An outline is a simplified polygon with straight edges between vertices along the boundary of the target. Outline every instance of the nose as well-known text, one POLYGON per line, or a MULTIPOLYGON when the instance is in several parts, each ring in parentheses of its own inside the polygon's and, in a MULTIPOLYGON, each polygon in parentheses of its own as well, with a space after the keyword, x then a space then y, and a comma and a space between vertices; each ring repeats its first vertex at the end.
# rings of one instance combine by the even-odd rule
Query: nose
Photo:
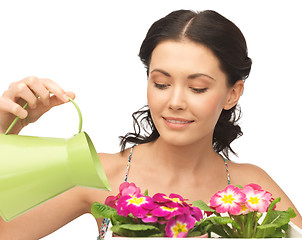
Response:
POLYGON ((171 90, 171 95, 169 101, 169 109, 174 110, 183 110, 185 109, 187 104, 186 105, 186 100, 185 93, 181 87, 174 87, 172 91, 171 90))

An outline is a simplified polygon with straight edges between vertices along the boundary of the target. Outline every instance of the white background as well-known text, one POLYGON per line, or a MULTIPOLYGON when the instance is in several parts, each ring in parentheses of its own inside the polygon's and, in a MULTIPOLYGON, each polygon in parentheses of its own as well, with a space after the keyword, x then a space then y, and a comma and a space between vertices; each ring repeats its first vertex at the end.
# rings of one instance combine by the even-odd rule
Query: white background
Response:
MULTIPOLYGON (((119 152, 118 137, 132 130, 132 121, 131 114, 146 103, 146 72, 137 55, 140 45, 150 25, 156 20, 176 9, 185 9, 200 10, 211 9, 217 11, 234 22, 242 31, 246 38, 249 50, 249 54, 253 61, 252 71, 246 82, 245 90, 240 102, 243 114, 241 125, 244 135, 231 146, 239 153, 239 158, 233 157, 234 161, 256 164, 266 170, 290 197, 300 212, 302 212, 301 190, 302 170, 301 164, 302 158, 300 154, 302 128, 300 111, 302 99, 301 89, 302 45, 301 25, 302 21, 300 1, 217 1, 213 0, 159 1, 108 1, 78 0, 66 1, 61 0, 15 1, 0 1, 0 92, 4 91, 10 83, 31 75, 50 78, 57 82, 66 90, 73 90, 77 96, 76 101, 81 108, 84 119, 83 128, 90 136, 98 152, 119 152)), ((71 103, 52 110, 35 123, 23 130, 22 134, 56 137, 69 137, 76 133, 78 121, 76 111, 71 103)), ((87 214, 79 218, 44 239, 95 239, 97 235, 97 226, 92 216, 87 214)))

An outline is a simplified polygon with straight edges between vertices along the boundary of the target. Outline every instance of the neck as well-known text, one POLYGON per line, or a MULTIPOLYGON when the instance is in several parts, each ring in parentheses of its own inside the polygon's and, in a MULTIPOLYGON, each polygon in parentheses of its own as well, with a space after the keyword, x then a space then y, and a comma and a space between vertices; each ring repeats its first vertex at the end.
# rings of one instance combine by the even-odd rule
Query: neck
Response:
POLYGON ((205 141, 200 141, 192 144, 181 146, 170 144, 166 142, 160 137, 153 143, 153 156, 157 161, 158 165, 165 169, 169 169, 170 172, 177 173, 194 173, 194 170, 199 169, 202 167, 205 169, 209 166, 214 158, 217 158, 217 153, 213 150, 212 145, 212 139, 205 141))

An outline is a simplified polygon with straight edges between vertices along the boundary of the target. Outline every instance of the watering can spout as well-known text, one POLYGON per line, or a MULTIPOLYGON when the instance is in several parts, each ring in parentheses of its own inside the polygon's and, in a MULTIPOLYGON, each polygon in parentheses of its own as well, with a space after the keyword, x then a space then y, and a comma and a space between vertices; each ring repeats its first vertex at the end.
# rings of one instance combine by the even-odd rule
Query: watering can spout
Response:
POLYGON ((68 139, 29 136, 13 135, 7 135, 8 131, 4 134, 0 134, 0 215, 5 221, 9 221, 38 205, 76 186, 90 187, 105 190, 111 190, 111 188, 104 171, 97 153, 92 142, 87 133, 81 131, 82 119, 78 106, 71 100, 76 107, 78 111, 80 119, 79 133, 68 139))
POLYGON ((69 157, 68 155, 68 159, 72 159, 69 164, 71 173, 71 178, 75 185, 90 187, 102 189, 111 191, 111 188, 107 179, 106 175, 104 171, 97 153, 91 140, 87 133, 81 132, 68 140, 67 146, 69 157), (91 160, 87 161, 87 156, 90 156, 91 160))

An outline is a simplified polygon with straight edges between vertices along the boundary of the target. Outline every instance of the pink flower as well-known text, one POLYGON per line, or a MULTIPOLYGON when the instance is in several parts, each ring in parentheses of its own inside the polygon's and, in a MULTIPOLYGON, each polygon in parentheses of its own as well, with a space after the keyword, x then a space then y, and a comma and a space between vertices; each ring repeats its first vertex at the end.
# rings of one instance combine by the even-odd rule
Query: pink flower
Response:
POLYGON ((158 221, 158 217, 155 216, 149 212, 149 213, 146 214, 142 219, 143 222, 146 223, 153 223, 158 221))
POLYGON ((200 221, 203 217, 203 215, 200 209, 196 207, 191 207, 189 208, 190 212, 190 215, 194 217, 196 220, 196 221, 200 221))
POLYGON ((250 210, 255 211, 262 212, 266 212, 271 202, 272 194, 264 190, 262 190, 260 186, 255 184, 252 184, 254 185, 249 184, 250 185, 246 185, 242 190, 242 191, 246 196, 247 200, 246 201, 246 205, 250 210), (256 185, 256 187, 254 186, 255 185, 256 185))
POLYGON ((147 196, 139 195, 132 195, 124 196, 120 197, 118 201, 117 202, 117 212, 118 214, 126 217, 131 213, 136 217, 140 218, 144 218, 150 210, 154 209, 157 206, 153 201, 151 197, 147 196))
POLYGON ((116 209, 116 203, 119 198, 120 198, 120 194, 116 195, 118 196, 108 196, 105 201, 105 203, 106 205, 111 207, 115 209, 116 209))
POLYGON ((178 207, 183 205, 185 200, 180 195, 171 193, 169 196, 169 197, 164 194, 160 193, 158 193, 153 196, 153 198, 154 202, 161 203, 162 203, 166 206, 173 207, 178 207))
POLYGON ((105 203, 107 205, 113 208, 117 209, 117 202, 121 196, 125 196, 141 194, 141 191, 139 187, 135 187, 137 186, 133 183, 123 182, 119 187, 119 191, 118 195, 114 196, 110 196, 106 198, 105 203))
POLYGON ((121 196, 122 196, 134 195, 141 194, 141 191, 139 187, 135 187, 137 186, 133 183, 132 183, 125 182, 120 185, 119 189, 121 196))
POLYGON ((186 237, 190 229, 194 227, 196 220, 191 216, 187 214, 183 214, 185 215, 180 215, 175 218, 171 218, 167 223, 166 227, 165 228, 165 232, 167 237, 175 237, 182 238, 186 237))
POLYGON ((157 217, 163 217, 167 220, 175 216, 179 215, 184 214, 187 209, 186 208, 178 207, 169 207, 164 205, 160 206, 159 204, 159 206, 152 210, 151 213, 153 215, 157 217))
POLYGON ((250 212, 250 211, 246 204, 244 203, 242 204, 241 205, 241 209, 239 214, 244 214, 242 215, 247 214, 250 212))
POLYGON ((215 208, 215 210, 219 213, 224 213, 228 212, 233 215, 236 215, 240 213, 241 209, 241 204, 245 203, 246 199, 246 198, 245 194, 241 192, 241 190, 233 185, 228 185, 225 189, 214 194, 210 201, 210 206, 215 208))

